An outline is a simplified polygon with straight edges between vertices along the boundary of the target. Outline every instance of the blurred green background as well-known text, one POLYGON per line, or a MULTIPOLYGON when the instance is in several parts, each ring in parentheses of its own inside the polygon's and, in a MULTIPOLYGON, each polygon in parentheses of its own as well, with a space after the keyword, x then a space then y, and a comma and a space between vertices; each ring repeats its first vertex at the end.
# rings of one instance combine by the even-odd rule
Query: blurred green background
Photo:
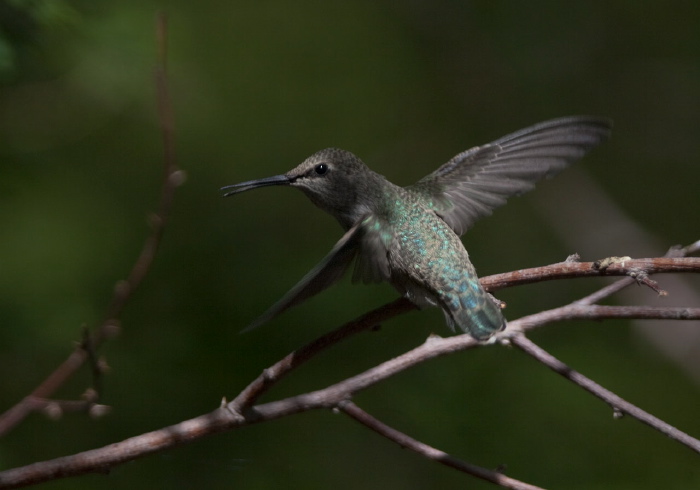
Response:
MULTIPOLYGON (((420 1, 100 2, 7 0, 0 2, 0 356, 0 411, 19 401, 68 355, 83 326, 95 326, 103 318, 115 281, 126 276, 148 231, 145 218, 155 207, 161 176, 162 149, 153 79, 156 54, 154 21, 157 8, 169 14, 169 73, 176 118, 177 157, 189 180, 178 192, 171 221, 153 269, 125 312, 123 334, 101 350, 112 369, 106 378, 103 402, 114 407, 110 416, 95 421, 75 413, 56 422, 34 414, 0 442, 0 469, 99 447, 213 410, 223 396, 232 397, 265 367, 312 338, 397 296, 388 285, 357 287, 345 281, 248 336, 237 332, 279 298, 330 249, 343 232, 334 220, 312 206, 300 192, 275 188, 221 200, 219 186, 285 172, 313 152, 331 145, 349 149, 397 184, 410 184, 461 151, 548 118, 579 113, 609 116, 615 121, 614 138, 573 169, 480 222, 464 240, 481 275, 556 262, 577 251, 588 261, 608 256, 662 254, 672 244, 697 241, 700 198, 700 4, 681 2, 558 2, 420 1), (581 184, 584 180, 623 215, 609 226, 613 214, 581 184), (552 211, 570 209, 557 222, 552 211)), ((593 489, 700 488, 699 456, 632 419, 613 420, 611 409, 514 349, 487 347, 429 362, 358 395, 355 402, 392 426, 456 456, 491 469, 504 464, 509 475, 548 488, 593 489)), ((236 488, 353 489, 494 488, 403 450, 339 414, 313 412, 228 433, 118 467, 108 476, 88 476, 46 484, 44 488, 236 488)), ((552 324, 531 337, 573 367, 682 430, 700 437, 699 341, 677 325, 657 325, 662 338, 680 339, 678 349, 665 349, 626 322, 552 324)), ((428 310, 394 319, 377 333, 361 335, 318 357, 275 388, 264 400, 281 398, 343 379, 420 344, 429 333, 448 334, 439 310, 428 310)), ((509 319, 571 301, 604 283, 592 279, 524 287, 500 293, 509 319)), ((57 396, 77 398, 90 380, 84 371, 57 396)), ((654 294, 639 288, 641 302, 654 294)))

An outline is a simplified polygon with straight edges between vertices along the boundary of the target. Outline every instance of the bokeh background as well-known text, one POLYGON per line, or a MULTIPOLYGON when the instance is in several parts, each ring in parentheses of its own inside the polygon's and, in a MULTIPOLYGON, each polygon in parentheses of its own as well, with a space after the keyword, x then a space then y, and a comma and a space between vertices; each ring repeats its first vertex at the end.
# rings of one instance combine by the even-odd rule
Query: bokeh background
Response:
MULTIPOLYGON (((116 281, 126 275, 148 232, 147 215, 155 206, 162 173, 162 150, 153 77, 156 55, 154 20, 158 8, 169 14, 169 72, 177 131, 177 159, 189 178, 177 194, 172 219, 152 271, 125 311, 123 333, 101 351, 111 367, 102 398, 114 411, 98 421, 75 413, 55 422, 34 414, 0 442, 0 468, 4 469, 101 446, 211 411, 223 396, 232 397, 267 366, 310 339, 396 296, 390 286, 353 286, 346 281, 251 334, 237 332, 280 297, 329 250, 342 233, 335 220, 313 207, 299 191, 273 187, 224 200, 217 190, 224 185, 285 172, 319 149, 336 145, 354 152, 396 184, 410 184, 463 150, 541 120, 571 114, 601 114, 615 120, 614 137, 577 166, 480 222, 464 240, 481 275, 552 263, 578 251, 586 261, 613 255, 649 256, 700 239, 700 5, 687 2, 571 2, 408 1, 112 2, 3 0, 0 9, 0 410, 20 400, 70 352, 83 327, 100 324, 116 281)), ((456 456, 548 488, 591 489, 697 488, 700 484, 699 456, 632 419, 613 420, 611 409, 514 349, 484 348, 428 362, 355 397, 358 404, 391 425, 456 456)), ((106 476, 89 476, 46 484, 44 488, 198 488, 411 489, 491 486, 417 457, 340 415, 328 411, 308 413, 228 433, 121 466, 106 476)), ((699 325, 656 324, 646 330, 624 322, 551 324, 531 337, 570 365, 643 408, 697 437, 700 433, 699 325)), ((377 333, 360 335, 306 365, 266 396, 265 401, 317 388, 362 371, 421 343, 429 333, 448 334, 439 311, 425 310, 391 320, 377 333)), ((502 291, 509 319, 569 302, 605 282, 581 279, 502 291)), ((658 277, 671 294, 662 304, 698 306, 697 278, 658 277)), ((83 371, 58 396, 77 398, 90 380, 83 371)), ((637 287, 637 298, 613 300, 648 302, 654 293, 637 287)))

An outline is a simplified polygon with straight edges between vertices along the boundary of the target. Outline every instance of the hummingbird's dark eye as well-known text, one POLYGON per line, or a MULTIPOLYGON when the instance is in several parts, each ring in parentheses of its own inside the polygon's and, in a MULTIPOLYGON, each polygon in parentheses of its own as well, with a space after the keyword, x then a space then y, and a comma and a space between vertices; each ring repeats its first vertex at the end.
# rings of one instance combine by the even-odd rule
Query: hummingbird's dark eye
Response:
POLYGON ((325 163, 320 163, 322 164, 318 164, 315 168, 315 172, 319 175, 323 175, 327 173, 329 169, 329 166, 325 163))

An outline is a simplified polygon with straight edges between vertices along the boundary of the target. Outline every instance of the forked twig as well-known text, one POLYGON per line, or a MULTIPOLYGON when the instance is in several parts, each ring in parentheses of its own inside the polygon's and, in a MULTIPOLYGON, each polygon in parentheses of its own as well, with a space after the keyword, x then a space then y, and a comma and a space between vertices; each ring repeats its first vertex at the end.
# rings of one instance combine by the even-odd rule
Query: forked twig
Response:
MULTIPOLYGON (((185 173, 178 169, 175 160, 173 140, 173 118, 169 100, 165 75, 166 21, 164 14, 158 14, 157 21, 159 56, 159 63, 155 74, 159 104, 159 115, 164 148, 164 175, 157 212, 151 216, 151 233, 147 238, 137 259, 126 279, 116 283, 105 319, 92 335, 75 349, 44 381, 22 400, 0 415, 0 437, 6 434, 38 407, 37 400, 46 400, 80 369, 92 354, 106 341, 114 337, 120 329, 120 317, 127 303, 150 269, 161 241, 169 217, 176 188, 184 182, 185 173), (90 350, 85 349, 86 344, 90 346, 90 350)), ((86 402, 85 410, 90 410, 90 402, 86 402)))

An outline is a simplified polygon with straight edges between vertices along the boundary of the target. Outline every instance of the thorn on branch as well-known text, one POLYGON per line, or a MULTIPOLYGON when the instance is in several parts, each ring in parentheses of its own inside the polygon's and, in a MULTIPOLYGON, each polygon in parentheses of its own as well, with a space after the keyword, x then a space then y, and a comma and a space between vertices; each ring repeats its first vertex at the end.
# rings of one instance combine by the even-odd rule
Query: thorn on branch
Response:
POLYGON ((104 357, 100 357, 98 360, 97 365, 98 368, 101 373, 108 373, 111 369, 111 368, 104 357))
POLYGON ((58 402, 50 402, 46 404, 43 410, 44 414, 50 419, 54 421, 59 420, 63 414, 63 410, 58 402))
POLYGON ((100 332, 104 340, 108 340, 112 339, 116 337, 120 334, 121 330, 121 324, 119 320, 113 318, 106 321, 102 326, 100 332))
POLYGON ((99 398, 98 393, 94 388, 87 388, 85 392, 81 395, 81 398, 87 402, 93 403, 99 398))
POLYGON ((89 416, 94 419, 100 418, 110 413, 111 411, 111 407, 107 405, 97 404, 92 404, 88 410, 89 416))
POLYGON ((182 185, 186 182, 187 178, 187 173, 183 170, 179 169, 174 171, 168 176, 168 180, 170 184, 174 187, 178 187, 182 185))

